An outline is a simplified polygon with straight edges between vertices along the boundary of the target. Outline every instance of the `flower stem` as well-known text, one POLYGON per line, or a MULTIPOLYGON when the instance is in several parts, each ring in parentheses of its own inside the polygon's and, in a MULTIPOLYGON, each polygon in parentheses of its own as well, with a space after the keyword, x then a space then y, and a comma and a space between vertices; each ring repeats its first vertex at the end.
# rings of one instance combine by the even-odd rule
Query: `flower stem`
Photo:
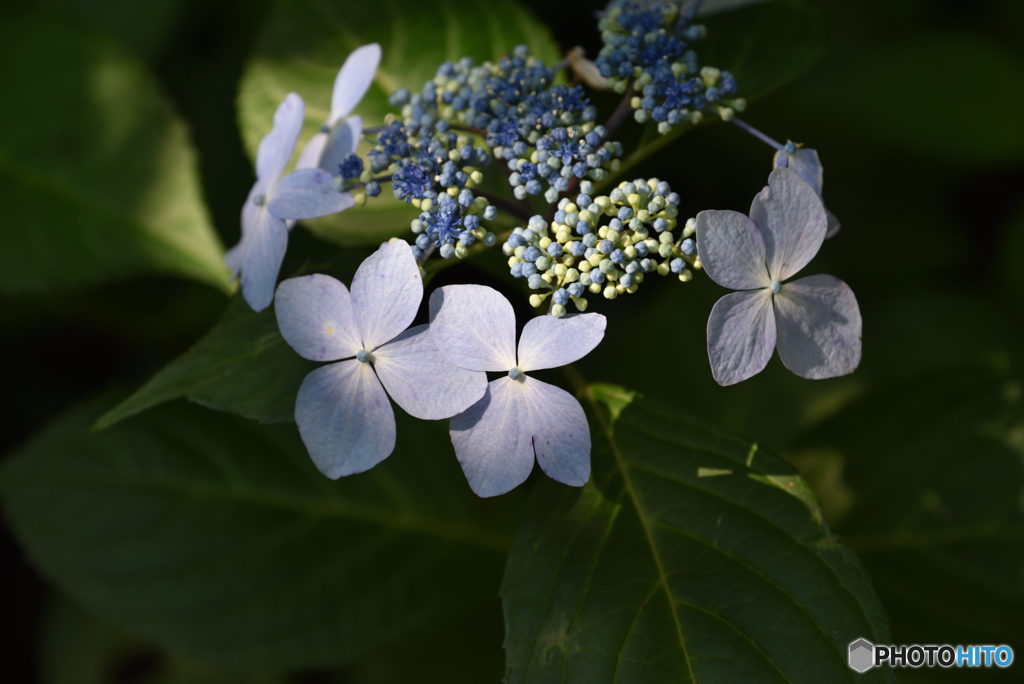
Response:
POLYGON ((529 221, 531 214, 520 204, 490 192, 477 188, 473 188, 472 192, 476 195, 486 198, 491 204, 524 221, 529 221))
POLYGON ((616 109, 609 118, 605 125, 607 132, 607 138, 611 138, 612 135, 624 121, 632 109, 631 102, 632 98, 635 94, 633 81, 631 80, 622 100, 616 109))
POLYGON ((784 146, 773 139, 752 126, 746 123, 734 116, 731 120, 731 122, 760 140, 777 150, 782 150, 784 146))

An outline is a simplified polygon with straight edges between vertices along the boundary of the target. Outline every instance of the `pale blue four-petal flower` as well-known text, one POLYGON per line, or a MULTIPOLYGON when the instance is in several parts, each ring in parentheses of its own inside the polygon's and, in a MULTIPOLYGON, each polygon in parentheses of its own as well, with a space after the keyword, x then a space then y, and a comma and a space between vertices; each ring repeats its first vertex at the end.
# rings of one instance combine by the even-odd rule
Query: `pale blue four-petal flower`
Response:
POLYGON ((851 373, 860 362, 862 321, 855 295, 846 283, 830 275, 815 275, 784 283, 799 271, 818 253, 827 232, 826 212, 819 196, 796 172, 782 166, 771 173, 768 186, 753 200, 749 218, 736 211, 700 211, 696 221, 697 250, 705 271, 717 284, 738 291, 724 296, 713 307, 707 326, 707 345, 713 376, 720 385, 731 385, 755 375, 766 366, 776 348, 784 365, 796 374, 809 379, 829 378, 851 373))
POLYGON ((358 473, 373 467, 393 452, 396 438, 395 421, 388 395, 411 416, 433 421, 454 416, 476 403, 486 393, 486 374, 452 366, 437 350, 425 324, 409 328, 423 297, 423 283, 409 244, 397 240, 382 247, 362 263, 353 278, 351 292, 337 279, 320 274, 285 280, 278 288, 275 309, 281 335, 296 352, 310 360, 335 362, 313 371, 304 379, 296 399, 295 419, 302 439, 319 471, 332 478, 358 473))
POLYGON ((516 350, 514 311, 506 299, 492 288, 475 285, 455 285, 437 289, 430 298, 430 332, 438 349, 452 364, 471 371, 496 371, 508 374, 489 383, 483 399, 450 421, 450 434, 456 454, 472 490, 482 498, 506 493, 526 480, 532 470, 535 457, 544 472, 558 482, 580 487, 589 479, 591 442, 587 419, 578 401, 566 391, 526 375, 530 371, 554 368, 574 362, 589 353, 603 338, 607 320, 600 314, 571 315, 560 319, 552 316, 537 317, 526 323, 516 350))

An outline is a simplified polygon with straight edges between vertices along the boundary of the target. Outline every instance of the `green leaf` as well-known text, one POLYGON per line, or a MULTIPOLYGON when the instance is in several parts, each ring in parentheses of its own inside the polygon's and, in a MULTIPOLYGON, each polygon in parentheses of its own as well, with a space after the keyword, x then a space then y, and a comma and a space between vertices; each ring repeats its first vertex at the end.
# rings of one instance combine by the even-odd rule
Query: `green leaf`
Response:
POLYGON ((874 670, 858 676, 847 665, 847 645, 861 636, 875 643, 889 643, 883 610, 859 561, 831 535, 812 496, 789 464, 744 440, 705 425, 680 412, 639 397, 626 404, 620 389, 599 387, 588 390, 592 406, 613 394, 612 421, 592 414, 594 478, 582 492, 546 481, 540 483, 528 502, 520 536, 509 558, 502 593, 506 614, 507 683, 536 682, 818 682, 893 681, 891 671, 874 670))
POLYGON ((867 566, 891 615, 895 643, 1023 643, 1024 631, 1019 618, 1024 609, 1024 585, 1020 576, 1024 560, 1024 515, 1020 503, 1024 494, 1024 410, 1021 405, 1021 380, 1013 375, 968 365, 877 387, 806 439, 807 457, 834 458, 841 465, 843 505, 834 507, 836 529, 867 566))
POLYGON ((471 494, 451 449, 445 422, 415 421, 396 410, 398 442, 393 456, 369 472, 333 482, 315 470, 293 426, 266 426, 181 403, 172 404, 95 435, 86 431, 98 412, 95 403, 66 415, 0 468, 0 491, 8 518, 32 560, 47 577, 93 613, 189 658, 218 665, 253 668, 312 666, 349 660, 382 642, 442 626, 444 622, 494 598, 515 523, 517 496, 484 502, 471 494))
POLYGON ((962 32, 913 37, 885 48, 871 51, 844 73, 835 75, 817 99, 823 106, 818 114, 873 142, 880 151, 887 145, 949 162, 998 163, 1019 160, 1024 154, 1024 128, 1020 124, 1020 113, 1024 106, 1024 62, 1015 54, 992 40, 962 32), (954 83, 969 83, 973 93, 999 93, 971 106, 957 107, 950 103, 950 85, 954 83))
POLYGON ((78 24, 105 32, 134 53, 145 59, 152 59, 166 48, 186 11, 187 0, 149 0, 142 2, 131 0, 91 0, 86 3, 79 0, 37 0, 36 5, 73 20, 78 24))
MULTIPOLYGON (((124 419, 175 398, 185 398, 210 408, 234 413, 265 423, 293 421, 295 398, 302 381, 318 364, 303 359, 288 346, 279 331, 274 310, 268 309, 256 314, 239 296, 235 296, 216 325, 190 349, 156 374, 141 388, 102 416, 93 427, 97 430, 107 428, 124 419)), ((365 250, 346 250, 329 263, 315 269, 348 283, 367 254, 365 250)))
MULTIPOLYGON (((562 54, 545 27, 513 0, 476 0, 456 3, 450 0, 400 1, 354 3, 341 0, 278 0, 268 15, 254 54, 242 78, 239 97, 239 117, 243 138, 250 155, 254 155, 259 141, 271 128, 273 111, 288 92, 297 91, 306 101, 306 122, 299 149, 327 118, 334 79, 347 54, 361 45, 377 41, 383 49, 382 63, 375 82, 357 110, 367 126, 380 125, 389 110, 387 95, 402 86, 418 92, 443 61, 471 56, 480 61, 497 58, 519 44, 527 44, 534 55, 549 63, 559 60, 562 54)), ((305 223, 316 235, 343 245, 373 244, 405 232, 419 212, 411 205, 395 202, 386 188, 383 195, 364 206, 305 223)))
POLYGON ((0 28, 0 67, 5 75, 4 95, 0 108, 0 201, 5 209, 5 228, 0 233, 0 290, 9 293, 41 292, 146 274, 174 274, 228 289, 228 272, 222 261, 223 250, 213 230, 201 196, 196 159, 185 127, 141 64, 111 43, 46 20, 26 17, 5 20, 0 28))

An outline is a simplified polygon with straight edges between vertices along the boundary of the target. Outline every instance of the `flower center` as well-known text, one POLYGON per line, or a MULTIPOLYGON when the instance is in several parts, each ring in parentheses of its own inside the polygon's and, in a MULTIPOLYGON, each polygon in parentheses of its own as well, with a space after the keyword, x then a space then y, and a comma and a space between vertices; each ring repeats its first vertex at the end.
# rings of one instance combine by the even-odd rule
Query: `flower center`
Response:
POLYGON ((263 206, 266 200, 265 195, 263 194, 258 194, 253 197, 253 203, 257 206, 263 206))
POLYGON ((323 123, 319 128, 319 132, 324 133, 329 133, 331 129, 329 125, 327 123, 323 123))
POLYGON ((782 285, 778 280, 772 280, 771 285, 770 283, 769 289, 774 293, 779 293, 781 289, 782 285))
POLYGON ((359 362, 364 363, 370 363, 373 359, 372 355, 364 349, 360 349, 357 353, 356 358, 359 362))
POLYGON ((520 379, 523 375, 522 371, 521 371, 516 367, 514 367, 509 370, 508 377, 515 381, 520 379))

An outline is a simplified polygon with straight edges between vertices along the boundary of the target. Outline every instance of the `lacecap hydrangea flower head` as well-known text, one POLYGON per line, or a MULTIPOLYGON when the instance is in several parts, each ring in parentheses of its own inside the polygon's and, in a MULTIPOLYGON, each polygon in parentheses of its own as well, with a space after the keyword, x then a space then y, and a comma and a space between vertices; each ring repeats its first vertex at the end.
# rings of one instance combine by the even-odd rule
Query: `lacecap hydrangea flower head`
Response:
POLYGON ((410 328, 423 296, 423 283, 409 244, 396 240, 382 247, 362 263, 353 277, 351 292, 337 279, 317 274, 286 280, 278 288, 275 308, 280 332, 289 345, 305 359, 332 362, 308 374, 296 397, 295 420, 301 436, 317 468, 331 479, 368 470, 392 453, 396 439, 395 418, 387 395, 409 414, 419 419, 438 420, 461 413, 482 398, 487 386, 485 374, 450 364, 437 350, 425 324, 410 328))
POLYGON ((531 371, 555 368, 573 363, 593 350, 603 338, 607 321, 601 314, 580 314, 558 318, 548 315, 532 318, 525 326, 516 349, 516 319, 510 303, 492 288, 476 285, 454 285, 438 289, 430 297, 430 333, 447 362, 469 371, 500 372, 506 374, 490 382, 482 399, 450 421, 450 434, 456 455, 473 491, 484 498, 505 493, 527 480, 536 459, 544 472, 554 480, 573 486, 583 486, 590 477, 590 433, 587 419, 577 399, 564 390, 526 375, 531 371))
POLYGON ((704 269, 717 284, 739 291, 722 297, 713 307, 707 326, 708 352, 714 378, 723 386, 737 383, 763 371, 776 347, 785 366, 798 375, 812 379, 835 377, 853 372, 861 360, 861 316, 855 296, 847 284, 831 275, 816 275, 786 282, 812 260, 824 242, 828 224, 825 209, 816 191, 795 172, 782 166, 771 173, 768 186, 754 198, 749 217, 734 211, 700 211, 696 221, 697 250, 704 269))

